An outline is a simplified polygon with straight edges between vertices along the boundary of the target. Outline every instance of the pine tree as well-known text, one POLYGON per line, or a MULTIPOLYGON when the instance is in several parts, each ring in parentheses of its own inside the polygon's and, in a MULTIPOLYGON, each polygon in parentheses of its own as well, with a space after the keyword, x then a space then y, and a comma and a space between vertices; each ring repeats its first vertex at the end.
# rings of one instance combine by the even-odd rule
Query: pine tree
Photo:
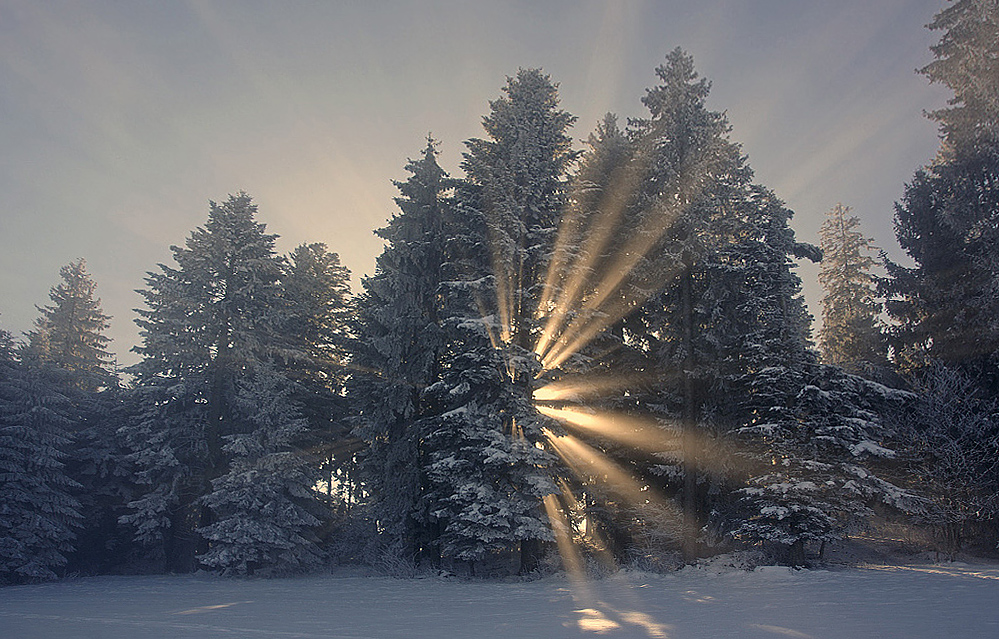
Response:
POLYGON ((789 565, 804 565, 806 544, 815 542, 821 547, 865 526, 871 515, 870 504, 878 503, 909 514, 922 510, 923 502, 916 494, 891 481, 883 466, 899 455, 890 442, 896 434, 895 417, 910 403, 912 396, 827 365, 809 364, 795 367, 769 367, 750 377, 749 398, 741 406, 751 410, 742 427, 733 432, 740 444, 737 454, 742 462, 745 484, 733 493, 738 499, 726 525, 733 536, 746 542, 771 547, 789 565))
MULTIPOLYGON (((292 346, 280 331, 287 326, 287 300, 281 287, 284 263, 274 252, 275 239, 256 218, 256 207, 243 192, 218 205, 212 201, 207 223, 193 232, 183 247, 172 247, 176 268, 164 265, 146 277, 148 288, 141 291, 148 308, 138 311, 143 345, 135 349, 144 359, 132 369, 141 413, 127 430, 140 480, 149 491, 131 503, 132 512, 122 520, 135 528, 138 541, 159 549, 169 569, 192 571, 198 554, 214 566, 226 565, 212 546, 226 543, 221 527, 212 527, 219 517, 231 518, 235 511, 215 494, 241 463, 228 443, 232 438, 257 432, 264 425, 247 416, 257 412, 241 410, 239 393, 245 384, 262 370, 298 356, 288 358, 292 346)), ((266 424, 276 432, 295 428, 288 422, 266 424)), ((241 571, 245 556, 229 554, 241 571)), ((274 561, 288 559, 289 555, 274 555, 259 551, 274 561)), ((264 470, 280 474, 286 468, 274 464, 264 470)), ((292 413, 283 409, 273 414, 289 420, 292 413)), ((275 447, 287 446, 287 440, 274 436, 275 447)), ((273 397, 259 397, 258 402, 280 401, 273 397)), ((260 453, 268 455, 286 451, 265 449, 260 453)), ((268 478, 282 484, 288 477, 268 478)), ((247 510, 244 517, 251 520, 255 513, 247 510)), ((280 510, 290 504, 274 504, 280 510)))
MULTIPOLYGON (((797 242, 789 223, 792 213, 768 189, 752 183, 752 174, 737 145, 729 140, 725 117, 704 107, 709 84, 696 76, 690 57, 677 49, 657 71, 660 82, 644 98, 651 117, 631 122, 625 172, 625 211, 608 255, 632 253, 631 268, 618 293, 633 304, 618 327, 623 346, 612 357, 630 374, 643 371, 646 377, 628 385, 626 396, 600 402, 659 424, 662 441, 674 441, 653 456, 597 440, 591 441, 644 483, 678 499, 685 515, 670 524, 684 528, 659 537, 683 544, 689 556, 720 533, 754 543, 776 543, 788 561, 799 562, 806 540, 829 541, 866 514, 863 500, 877 498, 899 503, 902 492, 868 471, 868 461, 892 453, 880 444, 890 431, 883 417, 888 399, 878 405, 864 397, 882 394, 880 386, 861 387, 864 380, 817 366, 809 349, 809 319, 801 295, 801 282, 791 269, 793 258, 819 259, 818 248, 797 242), (826 454, 835 455, 835 462, 822 461, 826 454)), ((602 512, 603 528, 619 531, 616 547, 637 542, 656 513, 644 515, 607 501, 587 506, 602 512)), ((595 198, 579 198, 591 208, 595 198)))
POLYGON ((347 332, 348 320, 353 313, 350 291, 350 271, 342 265, 338 254, 329 251, 325 244, 314 243, 297 246, 288 257, 281 281, 283 296, 287 304, 282 331, 291 349, 289 354, 304 356, 302 360, 289 362, 293 370, 299 371, 292 376, 312 387, 320 386, 331 394, 342 394, 346 374, 347 346, 351 338, 347 332))
POLYGON ((348 402, 346 396, 347 368, 352 337, 348 329, 354 310, 350 289, 350 272, 340 262, 338 254, 330 252, 323 243, 301 244, 288 257, 281 282, 286 306, 281 333, 287 343, 282 371, 297 384, 291 397, 301 406, 309 423, 308 444, 322 460, 328 491, 336 481, 351 482, 356 472, 354 458, 358 443, 350 434, 348 402))
POLYGON ((29 343, 25 351, 26 359, 48 368, 57 391, 67 399, 62 410, 71 440, 64 451, 67 455, 64 472, 78 485, 75 494, 87 515, 70 558, 70 570, 93 572, 122 559, 123 535, 115 523, 126 500, 131 493, 126 452, 116 432, 121 423, 121 391, 111 355, 106 349, 111 339, 105 335, 110 318, 102 312, 100 301, 95 295, 97 286, 87 271, 85 262, 82 258, 63 267, 60 271, 62 282, 50 290, 51 305, 39 308, 41 315, 35 322, 35 330, 28 333, 29 343))
POLYGON ((450 179, 437 163, 436 142, 430 137, 420 157, 407 163, 408 180, 396 182, 398 213, 377 233, 387 244, 377 261, 376 273, 363 281, 364 291, 358 301, 357 339, 352 357, 353 375, 350 388, 359 417, 357 432, 368 446, 362 454, 361 471, 374 505, 374 513, 386 535, 388 552, 406 560, 435 562, 439 561, 438 532, 424 500, 429 462, 424 447, 431 418, 440 412, 425 396, 426 390, 437 380, 444 351, 442 323, 444 273, 448 259, 448 228, 455 225, 450 179))
POLYGON ((927 28, 944 31, 939 43, 931 48, 936 59, 919 71, 932 81, 943 84, 955 92, 949 107, 932 112, 929 116, 940 123, 943 136, 951 149, 985 144, 992 147, 999 142, 999 4, 994 0, 958 0, 936 15, 927 28))
POLYGON ((135 480, 136 468, 130 459, 131 451, 121 431, 137 412, 133 396, 127 388, 115 385, 94 394, 71 393, 76 421, 73 440, 66 462, 66 473, 80 485, 74 493, 86 515, 76 543, 76 551, 69 557, 68 571, 85 574, 109 573, 119 570, 136 559, 136 548, 132 541, 132 532, 119 524, 119 519, 128 513, 128 503, 140 496, 135 480))
POLYGON ((707 402, 722 380, 740 373, 742 354, 759 332, 761 319, 780 322, 781 317, 767 317, 764 309, 737 308, 743 304, 766 305, 773 294, 743 290, 747 283, 769 281, 763 272, 747 278, 746 269, 764 269, 774 261, 766 253, 767 230, 756 217, 760 208, 749 187, 751 174, 737 145, 728 139, 729 126, 723 114, 705 108, 710 84, 695 73, 692 58, 677 48, 656 71, 660 84, 648 90, 643 102, 651 113, 647 119, 632 120, 629 133, 636 151, 632 169, 641 175, 632 205, 630 235, 654 237, 646 258, 636 264, 635 282, 639 288, 653 289, 654 293, 626 322, 630 338, 650 354, 659 383, 648 389, 640 401, 676 439, 676 448, 662 452, 662 461, 651 470, 661 476, 667 492, 679 493, 687 529, 682 534, 686 556, 694 555, 696 530, 705 522, 709 508, 704 495, 706 477, 697 471, 702 448, 715 428, 707 419, 714 409, 707 402), (756 259, 746 259, 749 249, 757 253, 756 259))
POLYGON ((56 383, 59 371, 27 355, 21 360, 16 359, 10 334, 0 329, 0 583, 20 583, 52 579, 67 562, 66 555, 74 549, 75 530, 81 523, 80 503, 72 495, 78 486, 64 471, 65 450, 70 442, 69 402, 56 383))
POLYGON ((292 399, 292 387, 287 379, 268 366, 257 366, 250 375, 241 376, 236 382, 238 389, 234 404, 234 419, 241 424, 240 432, 224 435, 224 451, 231 460, 227 473, 212 481, 212 491, 201 500, 213 513, 213 523, 197 530, 209 543, 208 550, 198 558, 203 565, 219 569, 226 575, 274 576, 306 571, 320 567, 324 558, 316 532, 326 517, 325 506, 317 500, 312 488, 319 479, 319 466, 298 448, 309 425, 292 399))
POLYGON ((997 220, 999 216, 999 100, 996 96, 996 55, 999 6, 994 0, 960 0, 938 14, 929 28, 945 30, 939 44, 931 48, 937 58, 921 71, 933 82, 942 82, 955 92, 950 107, 930 114, 941 124, 943 143, 936 162, 917 172, 896 207, 895 222, 897 240, 916 265, 908 269, 889 262, 884 291, 889 297, 887 312, 898 325, 891 336, 896 360, 903 369, 912 371, 936 362, 961 367, 980 380, 983 389, 994 389, 999 383, 999 326, 994 319, 999 315, 999 235, 997 220))
POLYGON ((997 278, 979 257, 978 249, 994 251, 955 229, 949 218, 964 218, 965 222, 979 210, 985 211, 999 207, 999 190, 988 186, 999 172, 999 154, 988 165, 972 159, 941 162, 918 172, 895 209, 896 235, 901 246, 916 264, 912 269, 887 262, 888 279, 885 285, 887 311, 897 324, 891 335, 896 360, 904 370, 918 369, 934 362, 968 367, 993 376, 999 336, 995 320, 999 311, 996 292, 997 278))
MULTIPOLYGON (((575 333, 592 333, 594 328, 611 322, 576 351, 542 376, 543 382, 559 380, 586 385, 590 380, 613 379, 614 393, 597 393, 587 397, 589 408, 628 414, 636 409, 636 399, 645 391, 654 364, 643 349, 630 338, 628 317, 621 317, 620 307, 634 306, 650 294, 625 278, 620 288, 600 302, 604 281, 615 276, 614 263, 630 252, 627 219, 638 182, 644 177, 636 168, 633 145, 613 114, 608 112, 589 136, 569 185, 567 209, 561 220, 554 261, 548 277, 554 290, 551 322, 564 328, 562 341, 555 330, 549 344, 555 353, 564 341, 573 339, 575 333)), ((559 477, 566 519, 580 529, 581 520, 611 550, 614 556, 624 561, 633 550, 636 525, 648 508, 638 508, 592 474, 575 472, 559 477)), ((629 446, 617 444, 604 438, 589 438, 578 432, 572 434, 598 449, 632 471, 646 455, 629 446)))
POLYGON ((975 526, 994 525, 999 511, 999 402, 982 390, 978 382, 957 368, 937 365, 925 370, 913 383, 914 397, 898 408, 899 438, 905 442, 907 478, 913 491, 927 499, 925 507, 915 514, 914 521, 929 526, 940 549, 953 555, 960 551, 964 543, 975 536, 975 526))
POLYGON ((441 526, 441 550, 445 558, 481 564, 499 560, 506 565, 498 571, 532 570, 538 559, 542 543, 553 539, 541 500, 556 491, 552 476, 558 473, 553 453, 545 450, 543 427, 557 425, 538 414, 531 404, 531 385, 541 366, 532 350, 542 331, 544 310, 539 314, 559 220, 565 204, 566 174, 575 157, 567 132, 575 118, 558 108, 557 87, 539 70, 522 70, 511 79, 482 122, 488 138, 470 140, 462 165, 468 178, 458 191, 459 215, 466 221, 465 228, 453 236, 446 311, 443 317, 447 344, 439 381, 427 391, 443 412, 431 429, 429 509, 441 526))
POLYGON ((52 288, 50 292, 51 305, 39 308, 41 315, 35 322, 36 329, 28 333, 30 348, 36 351, 38 357, 73 374, 73 385, 81 390, 92 391, 113 384, 114 377, 112 355, 105 349, 111 340, 103 333, 109 326, 110 317, 103 313, 99 299, 95 298, 96 284, 87 272, 85 260, 81 258, 59 269, 63 282, 52 288))
POLYGON ((826 291, 822 301, 823 326, 819 335, 819 345, 825 360, 854 373, 871 372, 872 367, 880 367, 887 363, 883 339, 876 322, 880 307, 876 299, 876 282, 870 270, 877 262, 867 253, 874 249, 872 241, 856 230, 860 223, 859 217, 849 215, 850 208, 839 204, 829 211, 820 231, 823 260, 820 267, 819 279, 826 291))

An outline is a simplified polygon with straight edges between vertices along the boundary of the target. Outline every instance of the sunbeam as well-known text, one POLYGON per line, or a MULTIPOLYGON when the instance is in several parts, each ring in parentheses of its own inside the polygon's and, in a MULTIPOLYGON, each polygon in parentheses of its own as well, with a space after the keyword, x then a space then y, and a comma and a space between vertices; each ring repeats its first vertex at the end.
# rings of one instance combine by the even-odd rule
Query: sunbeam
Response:
POLYGON ((638 481, 605 455, 571 435, 558 435, 546 430, 545 434, 555 451, 563 460, 580 478, 595 477, 603 484, 634 505, 640 505, 654 503, 659 506, 670 505, 669 501, 663 498, 651 487, 638 481))
POLYGON ((713 476, 723 477, 743 469, 741 458, 726 453, 724 442, 713 440, 704 435, 693 432, 684 433, 679 423, 671 424, 655 419, 608 411, 600 411, 589 408, 557 407, 536 404, 535 408, 540 413, 555 420, 581 435, 598 436, 632 448, 672 463, 689 463, 701 471, 713 476), (683 445, 687 441, 687 450, 683 445))
MULTIPOLYGON (((534 351, 542 357, 559 334, 567 315, 577 307, 591 280, 590 273, 601 257, 618 228, 629 199, 636 186, 635 176, 640 172, 623 167, 616 174, 608 191, 601 199, 596 219, 591 226, 579 254, 569 269, 567 258, 570 254, 568 246, 556 244, 556 255, 560 258, 550 265, 539 314, 549 305, 554 306, 534 351), (557 299, 553 300, 555 283, 566 273, 570 274, 565 285, 559 292, 557 299)), ((558 241, 568 242, 576 239, 586 212, 574 206, 567 215, 565 224, 566 232, 560 226, 558 241)))
POLYGON ((585 483, 598 483, 608 489, 654 522, 659 534, 666 533, 678 539, 691 539, 697 529, 696 521, 689 517, 671 500, 664 497, 653 487, 636 479, 607 456, 571 435, 557 436, 546 430, 545 435, 555 451, 567 466, 585 483))
MULTIPOLYGON (((657 244, 703 190, 706 179, 712 172, 712 153, 704 153, 682 160, 673 179, 663 185, 656 206, 638 222, 637 228, 627 230, 629 240, 609 257, 604 257, 608 244, 623 231, 621 220, 639 187, 648 177, 647 156, 640 155, 616 172, 596 211, 596 219, 589 229, 581 251, 570 264, 568 247, 559 247, 549 269, 559 271, 547 274, 545 289, 537 316, 549 316, 535 347, 544 371, 557 368, 601 333, 659 291, 681 272, 682 266, 676 265, 643 281, 634 279, 636 268, 657 244), (559 280, 567 284, 556 295, 550 291, 559 280), (606 261, 606 266, 595 268, 599 261, 606 261)), ((567 214, 567 229, 560 229, 559 238, 565 242, 576 235, 585 211, 577 210, 567 214)))
POLYGON ((585 581, 586 573, 582 555, 572 538, 572 530, 570 524, 558 502, 557 496, 550 494, 543 498, 543 503, 556 539, 557 549, 562 559, 563 565, 570 580, 578 587, 585 581))
POLYGON ((579 402, 604 396, 609 393, 623 391, 649 380, 649 375, 640 373, 630 374, 623 373, 618 375, 560 380, 549 383, 534 390, 533 399, 537 402, 547 402, 566 401, 579 402))
MULTIPOLYGON (((550 338, 545 349, 538 349, 545 370, 556 368, 585 346, 605 329, 624 317, 635 308, 660 291, 666 284, 680 273, 679 267, 658 275, 655 282, 635 282, 638 286, 626 287, 627 279, 634 274, 635 268, 670 228, 686 207, 686 202, 682 200, 672 204, 657 214, 648 216, 632 236, 630 241, 616 253, 610 265, 603 270, 603 274, 582 300, 582 305, 563 331, 546 327, 545 334, 554 335, 558 334, 558 338, 550 338)), ((585 274, 584 269, 573 266, 573 270, 585 274)), ((568 313, 563 312, 560 317, 564 319, 568 313)), ((558 307, 568 306, 560 301, 558 307)))
POLYGON ((540 413, 557 420, 562 423, 586 433, 602 436, 620 443, 640 449, 647 452, 657 452, 677 447, 679 443, 679 435, 662 430, 652 421, 619 414, 569 408, 556 408, 540 405, 535 407, 540 413))
POLYGON ((592 293, 585 298, 578 314, 573 317, 568 326, 542 355, 542 361, 545 369, 556 368, 572 355, 580 350, 602 331, 624 317, 632 310, 662 289, 670 280, 679 274, 679 269, 666 273, 653 285, 625 288, 626 279, 633 274, 634 269, 671 226, 680 213, 677 209, 670 213, 651 216, 635 234, 630 243, 618 253, 613 263, 605 270, 605 274, 592 289, 592 293))

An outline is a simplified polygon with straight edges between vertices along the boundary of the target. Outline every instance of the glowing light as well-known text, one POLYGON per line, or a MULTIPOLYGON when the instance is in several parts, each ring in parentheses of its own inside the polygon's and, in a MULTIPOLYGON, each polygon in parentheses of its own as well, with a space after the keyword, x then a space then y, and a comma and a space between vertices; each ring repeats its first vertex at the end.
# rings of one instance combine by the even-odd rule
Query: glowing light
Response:
POLYGON ((622 497, 634 504, 639 505, 655 501, 665 505, 665 500, 660 499, 657 494, 646 485, 639 482, 600 452, 570 435, 556 436, 547 430, 546 435, 557 453, 570 468, 581 478, 594 476, 609 486, 622 497))
POLYGON ((538 412, 559 422, 580 434, 595 435, 661 457, 667 455, 675 459, 675 463, 688 463, 709 474, 720 476, 742 469, 746 462, 739 457, 731 455, 722 440, 712 440, 702 434, 691 432, 683 433, 679 423, 664 425, 661 421, 619 413, 573 408, 558 408, 542 405, 534 405, 538 412))
POLYGON ((679 441, 678 436, 662 430, 653 421, 612 413, 602 413, 595 411, 586 411, 570 408, 554 408, 541 405, 535 407, 538 412, 584 432, 599 435, 626 445, 632 446, 648 452, 660 452, 677 446, 679 441))
POLYGON ((543 502, 555 537, 558 550, 563 562, 564 567, 570 579, 578 585, 585 579, 585 569, 582 557, 580 552, 573 542, 569 523, 563 511, 559 506, 556 495, 550 494, 544 497, 543 502))
MULTIPOLYGON (((561 225, 556 246, 556 258, 550 266, 540 309, 552 305, 554 309, 546 324, 535 350, 540 355, 545 353, 561 327, 568 313, 579 306, 579 302, 587 288, 590 273, 608 245, 615 232, 626 205, 628 196, 634 189, 633 180, 619 179, 612 186, 601 202, 597 216, 590 228, 579 254, 570 269, 567 259, 570 253, 566 245, 580 236, 584 212, 576 207, 566 215, 563 225, 568 231, 563 234, 561 225), (566 272, 570 274, 557 299, 553 299, 555 282, 566 272)), ((634 172, 626 172, 622 175, 633 176, 634 172)))
POLYGON ((643 216, 636 229, 628 229, 629 241, 614 254, 602 268, 596 268, 612 239, 622 235, 621 219, 639 185, 647 178, 646 156, 640 156, 630 164, 620 169, 603 195, 580 252, 570 264, 567 244, 579 235, 587 211, 573 210, 566 214, 558 235, 555 256, 550 265, 537 317, 549 316, 535 347, 545 370, 557 368, 601 333, 661 289, 672 278, 679 274, 679 266, 667 273, 645 274, 644 280, 635 275, 636 267, 658 243, 702 189, 712 169, 713 155, 706 153, 684 158, 672 179, 662 187, 661 193, 670 195, 661 198, 657 209, 643 216), (559 281, 565 281, 564 287, 556 294, 553 289, 559 281))
POLYGON ((638 611, 615 611, 625 623, 643 628, 650 639, 669 639, 668 630, 674 629, 670 625, 658 623, 648 614, 638 611))
POLYGON ((593 608, 585 608, 574 611, 581 616, 576 622, 580 630, 588 632, 594 632, 600 634, 604 634, 621 628, 621 625, 605 616, 600 610, 593 608))
POLYGON ((533 399, 538 402, 571 401, 577 402, 602 396, 608 393, 623 391, 648 380, 649 376, 645 374, 620 375, 582 379, 559 380, 545 385, 534 390, 533 399))
POLYGON ((659 223, 651 236, 642 236, 640 241, 633 241, 633 246, 628 247, 610 268, 607 275, 598 283, 580 311, 569 324, 555 346, 547 350, 541 357, 546 369, 556 368, 573 354, 577 352, 608 327, 625 317, 628 313, 654 295, 671 279, 679 274, 679 269, 663 274, 655 284, 646 283, 642 286, 632 286, 622 291, 625 282, 639 262, 671 225, 676 215, 664 215, 656 218, 659 223))

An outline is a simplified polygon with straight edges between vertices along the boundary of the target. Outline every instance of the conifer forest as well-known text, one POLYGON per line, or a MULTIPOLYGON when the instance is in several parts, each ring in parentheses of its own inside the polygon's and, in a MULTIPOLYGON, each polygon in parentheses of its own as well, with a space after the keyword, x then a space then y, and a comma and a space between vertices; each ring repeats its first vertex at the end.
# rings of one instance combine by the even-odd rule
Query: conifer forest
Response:
POLYGON ((625 119, 609 112, 589 133, 561 105, 558 80, 539 68, 514 69, 481 114, 481 133, 465 142, 456 175, 443 170, 437 138, 413 149, 377 237, 385 244, 374 269, 355 289, 335 247, 313 241, 281 254, 264 209, 247 192, 221 193, 186 237, 170 238, 170 260, 148 266, 134 318, 108 317, 86 260, 69 256, 29 332, 0 331, 0 584, 26 584, 74 575, 206 572, 261 577, 314 573, 335 565, 375 565, 480 579, 556 572, 606 574, 623 566, 663 572, 723 553, 751 551, 773 564, 820 567, 830 549, 856 538, 905 535, 913 544, 951 558, 962 551, 995 558, 999 541, 999 4, 994 0, 947 2, 928 27, 937 39, 931 62, 917 73, 949 90, 948 106, 926 114, 939 127, 940 151, 908 179, 894 212, 895 239, 908 260, 894 261, 863 229, 848 201, 828 210, 817 246, 795 237, 787 204, 755 175, 725 112, 707 106, 711 85, 682 48, 666 52, 636 106, 644 115, 625 119), (137 363, 120 368, 108 347, 111 321, 138 324, 137 363), (814 332, 796 263, 816 263, 822 288, 821 327, 814 332))

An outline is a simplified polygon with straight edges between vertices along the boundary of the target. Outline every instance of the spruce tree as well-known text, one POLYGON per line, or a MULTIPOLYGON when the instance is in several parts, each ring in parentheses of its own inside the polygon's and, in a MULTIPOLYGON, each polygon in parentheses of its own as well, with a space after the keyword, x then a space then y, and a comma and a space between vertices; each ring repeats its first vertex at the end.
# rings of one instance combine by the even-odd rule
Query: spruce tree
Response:
MULTIPOLYGON (((587 406, 600 410, 630 413, 636 409, 636 400, 651 381, 654 364, 646 352, 631 340, 628 317, 621 317, 620 307, 633 306, 649 295, 626 277, 621 287, 598 304, 604 282, 615 277, 614 263, 635 248, 629 247, 628 214, 641 173, 635 169, 633 145, 613 114, 608 112, 590 134, 569 185, 567 209, 561 220, 555 258, 548 277, 553 289, 552 319, 546 320, 555 326, 549 342, 540 344, 557 352, 563 342, 576 338, 575 333, 594 331, 586 325, 610 324, 588 339, 587 343, 542 376, 542 383, 549 381, 586 384, 596 380, 613 380, 614 393, 589 393, 587 406), (558 340, 558 329, 563 329, 564 340, 558 340)), ((567 521, 585 519, 590 530, 599 529, 599 538, 622 560, 633 551, 635 528, 645 509, 637 508, 592 474, 574 472, 561 477, 567 521)), ((632 447, 574 431, 573 435, 598 449, 632 471, 646 455, 632 447)))
POLYGON ((960 0, 938 14, 929 28, 945 30, 940 43, 932 48, 936 59, 921 71, 933 82, 942 82, 955 92, 950 107, 931 113, 940 124, 943 143, 936 162, 917 172, 896 207, 895 222, 897 240, 916 265, 910 269, 890 262, 884 289, 889 298, 886 309, 896 324, 892 344, 898 364, 905 370, 916 371, 934 362, 959 367, 979 379, 983 389, 995 389, 999 383, 999 286, 999 233, 996 229, 999 216, 999 100, 996 96, 996 51, 999 5, 993 0, 960 0))
POLYGON ((993 376, 999 336, 995 321, 998 312, 995 275, 976 254, 975 247, 980 245, 948 223, 948 217, 967 219, 977 211, 996 207, 999 202, 999 190, 988 186, 999 171, 999 154, 988 164, 969 158, 941 162, 917 172, 900 202, 896 204, 895 223, 898 242, 915 263, 912 269, 887 261, 886 308, 896 325, 891 334, 896 361, 903 370, 915 371, 933 362, 968 367, 993 376))
POLYGON ((758 315, 739 315, 715 306, 722 301, 738 302, 724 289, 738 279, 739 257, 725 254, 743 219, 738 210, 751 175, 737 146, 727 138, 729 126, 723 114, 707 109, 705 103, 711 84, 696 74, 691 57, 677 48, 656 71, 660 84, 648 90, 643 100, 650 117, 631 121, 629 133, 635 149, 633 169, 641 175, 629 215, 630 236, 651 236, 655 241, 645 252, 647 257, 636 264, 633 278, 639 288, 652 288, 654 294, 627 320, 632 339, 650 353, 659 382, 647 390, 641 401, 676 439, 675 449, 662 452, 663 462, 653 469, 663 477, 668 492, 678 491, 686 528, 681 535, 688 558, 694 554, 696 530, 706 520, 707 505, 702 497, 704 477, 696 471, 707 424, 709 389, 723 374, 720 367, 737 328, 724 322, 758 315))
POLYGON ((52 579, 67 562, 67 556, 74 548, 75 533, 82 521, 79 504, 73 494, 78 485, 66 473, 64 467, 65 451, 71 440, 70 402, 58 384, 59 371, 23 352, 20 360, 16 357, 10 334, 0 329, 0 583, 21 583, 52 579))
POLYGON ((441 550, 444 557, 478 564, 502 561, 501 571, 534 569, 543 542, 554 539, 541 502, 546 495, 556 492, 552 476, 559 473, 554 455, 545 448, 543 427, 557 425, 537 413, 531 402, 532 384, 541 367, 533 350, 542 330, 545 309, 540 309, 559 220, 565 204, 567 172, 576 156, 567 132, 575 118, 558 108, 557 87, 539 70, 521 70, 505 86, 504 95, 490 103, 490 113, 482 119, 487 138, 468 140, 463 166, 467 177, 458 192, 458 213, 466 222, 464 230, 454 235, 445 313, 446 350, 439 381, 427 391, 443 412, 432 430, 430 509, 441 526, 441 550))
POLYGON ((978 381, 956 368, 936 365, 923 372, 914 382, 912 399, 899 407, 899 437, 905 444, 906 477, 912 489, 926 499, 925 507, 915 514, 914 520, 929 527, 940 550, 954 555, 976 536, 988 538, 989 527, 994 528, 999 510, 999 403, 982 390, 978 381))
POLYGON ((234 419, 241 424, 240 432, 224 435, 223 449, 230 460, 228 472, 212 481, 212 491, 201 500, 213 512, 212 523, 197 530, 209 542, 207 552, 199 556, 199 562, 229 575, 273 576, 313 570, 321 566, 324 556, 316 533, 327 517, 324 504, 317 500, 313 487, 319 479, 319 464, 299 448, 309 424, 293 400, 293 390, 290 381, 269 366, 261 365, 236 380, 237 390, 233 403, 234 419))
POLYGON ((999 143, 999 4, 994 0, 957 0, 936 15, 927 28, 944 32, 939 43, 931 47, 935 60, 919 71, 933 82, 939 82, 955 92, 949 107, 932 112, 929 116, 940 123, 941 131, 948 146, 955 148, 999 143))
POLYGON ((82 390, 91 392, 112 385, 114 376, 112 356, 106 349, 111 340, 103 333, 109 326, 110 317, 102 311, 100 301, 95 295, 97 285, 86 270, 85 260, 81 258, 59 269, 63 281, 51 289, 49 296, 53 304, 38 308, 41 314, 35 323, 35 330, 28 332, 29 346, 40 359, 65 370, 73 375, 72 385, 82 390))
POLYGON ((870 270, 877 262, 867 253, 874 249, 872 241, 859 232, 860 218, 849 215, 850 208, 838 203, 828 214, 820 230, 821 246, 823 257, 820 268, 819 279, 825 290, 822 305, 823 326, 819 334, 819 346, 825 361, 836 364, 853 373, 871 372, 873 368, 885 365, 887 360, 884 344, 876 319, 881 307, 876 298, 876 282, 870 270))
MULTIPOLYGON (((629 376, 638 373, 620 398, 600 397, 599 403, 657 424, 663 446, 651 455, 592 437, 589 441, 650 487, 677 499, 683 517, 672 517, 672 532, 659 537, 682 544, 689 557, 721 535, 756 544, 775 544, 789 561, 800 562, 806 540, 831 540, 866 513, 863 500, 877 498, 898 502, 899 491, 867 470, 870 460, 893 454, 882 444, 890 430, 883 419, 887 399, 879 404, 864 397, 881 395, 880 386, 863 387, 860 379, 817 366, 809 347, 809 319, 801 295, 801 282, 791 269, 795 258, 819 259, 819 248, 797 242, 789 223, 792 214, 770 190, 752 183, 752 174, 737 145, 729 140, 725 115, 706 109, 708 81, 698 78, 689 56, 677 49, 657 71, 660 84, 649 90, 644 101, 651 116, 631 122, 624 169, 624 212, 606 258, 628 256, 630 270, 617 289, 625 312, 623 321, 607 329, 622 343, 608 360, 609 372, 622 363, 629 376), (826 454, 835 455, 835 463, 822 462, 826 454), (809 406, 821 403, 824 410, 812 412, 809 406)), ((615 531, 614 545, 620 550, 648 535, 640 531, 660 515, 624 508, 590 488, 590 512, 599 512, 603 529, 615 531)), ((589 182, 609 185, 615 181, 607 177, 589 182)), ((600 199, 579 197, 590 208, 600 199)))
POLYGON ((110 318, 102 311, 100 301, 95 295, 97 286, 87 271, 85 261, 81 258, 59 269, 62 281, 50 289, 51 304, 39 308, 40 316, 35 322, 35 329, 28 333, 29 343, 25 351, 26 360, 48 369, 59 393, 67 398, 63 411, 72 441, 65 450, 67 454, 65 472, 78 486, 75 493, 87 515, 70 558, 70 569, 82 572, 100 571, 122 560, 126 537, 116 524, 126 500, 132 493, 125 448, 116 431, 122 424, 122 394, 113 364, 113 356, 105 349, 111 340, 106 335, 110 318))
MULTIPOLYGON (((148 491, 130 504, 133 511, 122 519, 134 527, 139 541, 158 549, 169 570, 192 571, 198 555, 211 566, 238 571, 251 569, 248 560, 259 563, 292 561, 292 555, 271 552, 262 546, 286 542, 298 547, 298 538, 281 540, 260 535, 256 559, 215 550, 242 539, 233 517, 249 526, 261 515, 258 508, 293 509, 292 500, 315 498, 311 484, 294 493, 271 491, 278 503, 242 502, 235 505, 219 495, 250 462, 288 452, 287 432, 297 430, 297 407, 272 411, 276 421, 264 423, 254 417, 264 408, 246 410, 240 390, 263 371, 278 367, 297 346, 280 333, 287 325, 287 301, 281 286, 284 262, 274 252, 275 235, 267 234, 248 195, 240 192, 221 204, 211 203, 207 224, 194 230, 183 247, 172 247, 176 267, 160 265, 160 271, 149 273, 143 294, 147 307, 139 311, 142 346, 135 349, 144 359, 132 368, 141 412, 127 430, 139 476, 148 491), (267 445, 242 459, 231 445, 234 438, 254 435, 267 445), (266 437, 258 432, 263 428, 283 435, 266 437)), ((292 480, 281 473, 296 473, 293 467, 269 463, 258 471, 261 477, 280 484, 292 480)), ((254 397, 261 406, 285 402, 282 395, 254 397)), ((300 535, 293 527, 274 534, 300 535)), ((267 570, 280 570, 282 566, 268 565, 267 570)))
POLYGON ((300 405, 309 425, 307 437, 309 446, 321 460, 328 492, 335 482, 347 483, 357 480, 354 458, 358 443, 350 434, 348 401, 345 395, 352 336, 349 327, 354 310, 350 289, 350 271, 340 263, 339 254, 330 252, 322 242, 297 246, 287 258, 281 281, 285 308, 281 334, 286 342, 282 370, 295 384, 291 398, 300 405))
POLYGON ((400 194, 395 200, 400 212, 376 233, 387 245, 377 260, 375 274, 363 280, 364 291, 359 298, 350 392, 358 417, 357 433, 368 446, 361 454, 361 473, 374 505, 374 514, 385 532, 387 551, 408 561, 436 563, 439 558, 437 523, 427 509, 425 494, 428 481, 426 439, 432 418, 441 412, 426 396, 427 389, 438 380, 444 349, 442 320, 450 227, 455 225, 450 179, 437 163, 436 142, 429 137, 420 157, 407 163, 408 180, 395 182, 400 194))

